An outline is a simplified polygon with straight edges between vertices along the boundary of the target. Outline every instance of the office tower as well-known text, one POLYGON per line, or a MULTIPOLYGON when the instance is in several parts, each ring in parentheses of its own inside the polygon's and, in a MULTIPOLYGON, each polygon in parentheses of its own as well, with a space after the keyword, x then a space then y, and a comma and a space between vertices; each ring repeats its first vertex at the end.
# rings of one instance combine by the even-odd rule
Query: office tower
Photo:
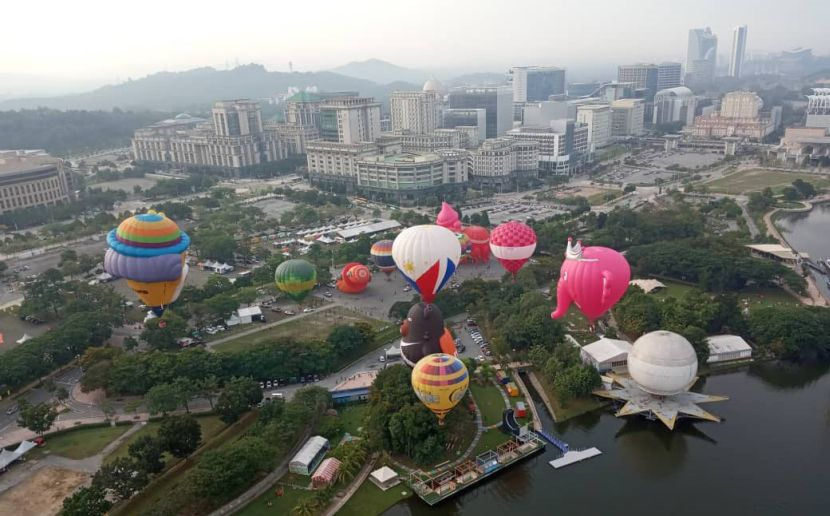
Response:
POLYGON ((555 67, 545 67, 532 66, 528 67, 515 67, 511 69, 513 84, 513 101, 519 103, 541 101, 547 101, 550 96, 565 95, 566 89, 565 69, 555 67))
POLYGON ((658 65, 657 90, 658 91, 665 89, 681 86, 682 82, 682 67, 681 63, 675 62, 663 62, 658 65))
POLYGON ((486 109, 479 108, 475 109, 453 109, 445 109, 442 113, 443 128, 449 129, 462 128, 475 128, 476 140, 481 141, 487 138, 486 133, 486 109))
POLYGON ((537 177, 539 168, 539 143, 535 141, 523 140, 518 140, 506 137, 484 140, 481 146, 469 153, 469 178, 471 182, 481 186, 499 187, 521 177, 537 177))
POLYGON ((0 214, 20 209, 49 206, 64 203, 74 198, 73 177, 63 160, 49 155, 41 151, 13 150, 5 151, 0 149, 0 214))
POLYGON ((611 136, 616 137, 640 136, 643 132, 645 111, 645 103, 643 99, 620 99, 611 103, 612 119, 612 127, 611 136))
POLYGON ((643 98, 648 102, 652 101, 658 89, 658 66, 654 64, 639 63, 631 65, 622 65, 618 66, 618 72, 617 83, 633 83, 635 89, 645 90, 645 94, 643 98))
POLYGON ((825 128, 830 129, 830 88, 812 88, 812 95, 807 95, 806 121, 805 126, 809 128, 825 128))
POLYGON ((748 29, 746 25, 736 27, 733 31, 732 48, 729 69, 729 76, 737 78, 741 77, 745 55, 747 34, 748 29))
POLYGON ((513 126, 513 96, 510 88, 499 86, 488 86, 484 87, 464 87, 453 89, 449 95, 449 109, 485 109, 486 115, 486 138, 493 138, 502 135, 513 126))
POLYGON ((653 124, 660 125, 678 122, 682 122, 684 126, 693 124, 694 120, 697 103, 697 99, 689 88, 685 87, 676 87, 659 91, 655 97, 653 112, 653 124))
POLYGON ((328 99, 320 108, 320 135, 323 140, 328 141, 351 144, 374 141, 380 134, 380 104, 369 97, 344 97, 328 99))
POLYGON ((587 104, 578 106, 576 120, 579 123, 588 125, 588 141, 591 151, 604 147, 610 143, 612 123, 611 109, 609 104, 587 104))
POLYGON ((698 83, 711 81, 715 74, 717 54, 717 36, 713 34, 710 28, 691 29, 689 32, 686 67, 687 82, 696 82, 698 83))
POLYGON ((212 110, 215 130, 217 136, 242 136, 261 133, 262 129, 261 110, 258 102, 249 100, 235 100, 231 101, 222 101, 216 102, 212 110))
POLYGON ((416 134, 427 134, 432 132, 440 126, 439 116, 439 95, 434 91, 396 91, 391 94, 390 102, 392 131, 406 131, 416 134))

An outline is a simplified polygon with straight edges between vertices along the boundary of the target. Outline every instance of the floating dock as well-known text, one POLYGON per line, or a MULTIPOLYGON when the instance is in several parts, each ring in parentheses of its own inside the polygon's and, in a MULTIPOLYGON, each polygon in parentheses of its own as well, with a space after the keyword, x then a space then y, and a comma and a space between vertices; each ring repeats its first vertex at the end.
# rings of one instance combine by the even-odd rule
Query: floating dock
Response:
POLYGON ((545 449, 545 442, 533 435, 522 439, 513 435, 504 443, 475 457, 450 468, 440 469, 429 472, 416 471, 411 473, 409 479, 410 488, 426 503, 432 506, 478 484, 488 478, 527 458, 537 454, 545 449))
POLYGON ((550 465, 557 469, 563 467, 600 455, 602 452, 598 449, 594 447, 585 450, 573 451, 567 451, 562 457, 548 462, 550 465))

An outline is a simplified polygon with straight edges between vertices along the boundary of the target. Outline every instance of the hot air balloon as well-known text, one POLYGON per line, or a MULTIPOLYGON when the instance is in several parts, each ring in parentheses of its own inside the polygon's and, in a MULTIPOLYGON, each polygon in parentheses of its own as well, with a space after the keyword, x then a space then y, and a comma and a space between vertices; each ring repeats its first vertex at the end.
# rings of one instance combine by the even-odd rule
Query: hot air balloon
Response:
POLYGON ((454 232, 460 232, 462 228, 461 221, 458 214, 449 203, 442 202, 442 207, 436 219, 436 225, 444 227, 454 232))
POLYGON ((378 269, 386 274, 388 279, 392 272, 396 271, 396 266, 392 254, 393 240, 382 240, 373 244, 370 251, 373 260, 378 269))
POLYGON ((464 396, 469 384, 469 377, 467 369, 463 362, 454 356, 442 353, 427 355, 419 361, 413 369, 411 377, 411 384, 416 395, 426 407, 432 411, 439 418, 439 424, 443 425, 444 418, 449 411, 453 409, 464 396))
POLYGON ((609 309, 624 295, 630 280, 630 267, 625 258, 618 252, 609 248, 596 246, 583 248, 580 240, 574 245, 569 237, 564 261, 560 269, 560 275, 557 286, 557 306, 551 317, 557 319, 564 316, 567 312, 571 303, 575 303, 580 310, 592 323, 609 309))
POLYGON ((355 262, 347 264, 342 270, 341 277, 336 284, 337 288, 342 292, 347 293, 359 293, 365 290, 372 277, 371 273, 365 265, 355 262))
POLYGON ((490 235, 490 248, 493 254, 507 271, 515 276, 518 271, 534 253, 537 241, 536 235, 532 228, 519 221, 509 221, 496 227, 490 235))
POLYGON ((315 266, 307 261, 300 259, 293 259, 280 263, 275 272, 275 281, 279 290, 284 293, 293 300, 299 303, 311 292, 316 285, 317 281, 317 275, 315 266))
POLYGON ((485 263, 489 261, 490 253, 490 245, 489 247, 490 238, 489 231, 485 228, 481 226, 468 226, 463 229, 464 234, 468 237, 468 241, 470 246, 470 258, 476 262, 481 263, 485 263))
POLYGON ((455 340, 450 332, 448 328, 444 327, 444 332, 439 340, 439 343, 442 353, 454 356, 457 356, 457 350, 455 340))
POLYGON ((148 307, 160 316, 165 307, 177 299, 183 287, 189 268, 185 263, 186 251, 190 244, 190 238, 170 219, 163 214, 152 211, 134 216, 123 221, 107 235, 107 243, 109 247, 104 258, 104 270, 113 276, 126 278, 130 287, 148 307))
POLYGON ((453 232, 440 226, 432 225, 420 225, 408 228, 401 232, 395 239, 393 244, 392 255, 396 265, 401 273, 410 285, 420 294, 423 301, 427 303, 432 303, 436 295, 448 281, 455 271, 460 260, 461 250, 458 240, 453 232))
POLYGON ((446 331, 442 313, 435 304, 417 303, 410 308, 405 320, 401 326, 400 331, 402 337, 400 347, 403 360, 411 367, 425 356, 443 351, 441 341, 446 331))

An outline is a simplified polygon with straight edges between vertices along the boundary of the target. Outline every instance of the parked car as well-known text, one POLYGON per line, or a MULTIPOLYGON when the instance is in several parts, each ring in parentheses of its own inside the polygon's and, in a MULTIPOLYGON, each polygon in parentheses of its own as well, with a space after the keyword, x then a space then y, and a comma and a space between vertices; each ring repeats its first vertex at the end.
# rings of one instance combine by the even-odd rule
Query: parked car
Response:
POLYGON ((303 308, 303 313, 309 313, 314 312, 314 309, 312 308, 305 308, 304 310, 303 308))
POLYGON ((259 383, 260 389, 265 389, 265 382, 260 381, 259 383))
POLYGON ((379 358, 379 362, 383 363, 386 362, 386 357, 384 355, 380 355, 379 358))
POLYGON ((286 310, 282 312, 286 315, 291 316, 295 315, 295 312, 290 310, 286 310))
POLYGON ((332 297, 332 293, 328 291, 327 290, 324 294, 324 296, 330 298, 332 297))
POLYGON ((270 380, 266 382, 266 387, 267 389, 271 389, 272 387, 272 383, 270 380))
POLYGON ((15 405, 6 410, 6 414, 8 415, 12 415, 18 411, 19 407, 16 405, 15 405))
POLYGON ((271 307, 271 309, 270 310, 275 313, 282 313, 283 311, 281 308, 277 307, 271 307))

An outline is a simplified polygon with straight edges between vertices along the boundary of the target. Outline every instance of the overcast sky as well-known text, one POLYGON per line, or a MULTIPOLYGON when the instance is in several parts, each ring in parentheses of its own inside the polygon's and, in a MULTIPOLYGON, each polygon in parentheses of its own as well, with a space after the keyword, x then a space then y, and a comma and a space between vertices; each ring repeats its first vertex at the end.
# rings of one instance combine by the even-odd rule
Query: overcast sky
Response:
POLYGON ((258 62, 273 70, 287 70, 289 60, 300 71, 325 69, 351 61, 375 57, 413 68, 454 68, 499 71, 511 65, 542 64, 578 67, 650 60, 684 60, 688 28, 710 26, 719 38, 719 54, 728 55, 734 25, 749 25, 748 51, 778 51, 800 46, 813 48, 816 54, 830 54, 830 0, 509 0, 256 0, 141 0, 133 3, 116 0, 5 0, 0 10, 0 72, 112 82, 163 70, 176 71, 199 66, 224 67, 238 63, 258 62))

